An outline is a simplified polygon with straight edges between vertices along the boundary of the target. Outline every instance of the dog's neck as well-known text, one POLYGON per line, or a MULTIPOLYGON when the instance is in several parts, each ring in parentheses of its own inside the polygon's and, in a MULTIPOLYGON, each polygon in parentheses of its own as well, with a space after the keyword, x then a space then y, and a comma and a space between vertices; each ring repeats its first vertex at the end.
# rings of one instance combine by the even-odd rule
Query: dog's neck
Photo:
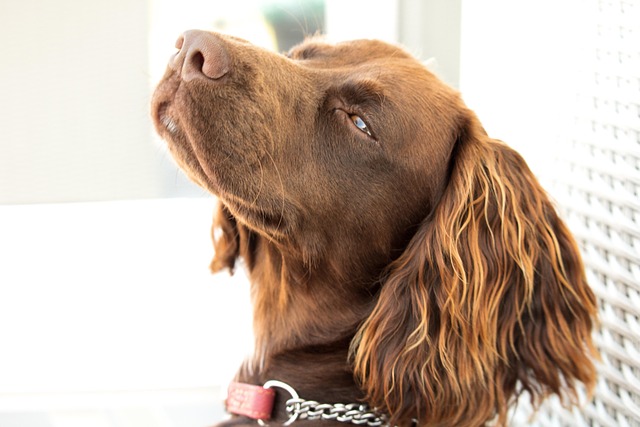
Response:
MULTIPOLYGON (((348 353, 351 336, 325 345, 315 345, 293 349, 287 349, 277 354, 271 355, 262 368, 256 368, 250 360, 244 364, 236 377, 237 381, 251 384, 262 385, 271 379, 281 381, 293 388, 302 399, 329 404, 337 404, 358 403, 363 401, 364 396, 354 380, 352 370, 348 361, 348 353)), ((284 402, 291 397, 288 393, 276 388, 276 392, 279 397, 276 401, 273 416, 275 421, 285 421, 288 417, 284 402)))
POLYGON ((376 277, 371 277, 371 255, 368 262, 357 262, 344 258, 345 266, 330 265, 318 259, 312 266, 291 252, 283 251, 281 246, 259 236, 253 243, 252 250, 257 252, 251 257, 253 262, 248 265, 252 289, 255 343, 255 352, 253 358, 247 361, 237 377, 240 381, 261 384, 268 380, 275 379, 287 382, 296 389, 301 396, 314 400, 331 399, 326 403, 335 403, 337 398, 350 401, 361 399, 361 394, 354 380, 348 356, 351 341, 361 323, 371 311, 374 300, 376 277), (303 395, 306 389, 314 395, 303 395), (349 277, 344 277, 343 271, 348 271, 349 277), (320 389, 325 395, 317 395, 320 389))
POLYGON ((264 239, 258 239, 256 250, 261 251, 249 273, 252 287, 251 291, 253 300, 254 330, 256 338, 256 355, 262 360, 285 350, 324 344, 335 341, 337 337, 353 336, 358 326, 370 311, 373 298, 371 291, 373 278, 366 276, 364 271, 360 272, 350 264, 349 277, 345 277, 341 272, 341 266, 329 265, 318 259, 312 266, 298 257, 284 252, 276 245, 264 239))

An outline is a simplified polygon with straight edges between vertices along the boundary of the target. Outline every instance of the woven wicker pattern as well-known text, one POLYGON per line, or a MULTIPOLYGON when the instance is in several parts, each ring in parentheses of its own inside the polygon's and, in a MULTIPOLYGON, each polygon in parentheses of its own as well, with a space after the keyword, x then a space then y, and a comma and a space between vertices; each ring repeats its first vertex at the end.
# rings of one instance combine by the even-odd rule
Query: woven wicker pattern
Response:
POLYGON ((602 356, 602 362, 599 366, 600 377, 594 400, 588 406, 572 413, 565 411, 553 400, 537 418, 536 426, 640 426, 640 0, 601 0, 590 4, 596 7, 593 34, 592 64, 584 69, 587 80, 577 98, 576 119, 568 148, 561 158, 552 193, 581 246, 589 280, 599 299, 601 325, 594 337, 602 356))

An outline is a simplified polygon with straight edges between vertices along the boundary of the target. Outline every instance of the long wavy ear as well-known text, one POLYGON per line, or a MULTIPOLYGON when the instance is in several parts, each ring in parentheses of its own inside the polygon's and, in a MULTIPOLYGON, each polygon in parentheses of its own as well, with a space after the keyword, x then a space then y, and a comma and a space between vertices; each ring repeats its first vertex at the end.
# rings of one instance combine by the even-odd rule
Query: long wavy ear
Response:
POLYGON ((236 261, 240 254, 240 231, 235 219, 225 206, 220 203, 214 218, 211 232, 214 246, 214 257, 210 265, 211 272, 218 272, 227 267, 232 274, 236 261))
POLYGON ((423 222, 403 254, 389 267, 376 306, 352 342, 352 353, 356 374, 368 395, 369 403, 390 413, 390 425, 410 425, 412 418, 427 426, 478 426, 495 417, 499 426, 506 423, 508 407, 521 392, 528 391, 535 406, 550 394, 557 394, 575 404, 580 381, 591 391, 596 376, 592 358, 598 355, 590 340, 596 309, 595 298, 586 281, 577 246, 543 190, 521 157, 502 142, 489 139, 473 114, 469 111, 451 158, 451 175, 445 192, 435 209, 423 222))

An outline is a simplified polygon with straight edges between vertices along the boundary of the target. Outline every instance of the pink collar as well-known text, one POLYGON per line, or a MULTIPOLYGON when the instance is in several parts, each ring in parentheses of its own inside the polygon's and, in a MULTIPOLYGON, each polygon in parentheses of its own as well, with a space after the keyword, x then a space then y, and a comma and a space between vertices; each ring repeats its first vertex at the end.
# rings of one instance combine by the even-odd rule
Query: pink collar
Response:
POLYGON ((275 396, 275 389, 249 384, 236 382, 232 382, 229 386, 226 402, 227 411, 232 414, 244 416, 257 420, 270 420, 273 409, 275 396))
POLYGON ((355 424, 365 424, 370 427, 388 426, 386 416, 368 408, 366 404, 356 403, 346 404, 321 404, 317 402, 301 399, 295 390, 286 383, 275 380, 269 380, 262 386, 236 382, 232 382, 229 387, 226 403, 227 411, 232 414, 243 416, 256 420, 262 426, 266 426, 265 421, 270 419, 273 413, 275 397, 276 394, 274 388, 280 388, 288 392, 292 397, 286 401, 286 411, 290 418, 282 425, 289 426, 297 419, 319 420, 323 419, 355 424))
MULTIPOLYGON (((249 418, 254 419, 262 426, 266 426, 264 421, 270 419, 273 412, 274 402, 276 394, 274 388, 282 388, 292 396, 287 402, 295 401, 297 409, 301 408, 299 404, 306 401, 300 399, 296 391, 290 386, 282 381, 272 380, 266 382, 263 386, 236 382, 232 382, 228 389, 228 394, 226 402, 227 411, 232 414, 245 416, 249 418)), ((283 425, 288 426, 296 420, 301 412, 288 413, 290 417, 283 425)), ((286 410, 289 412, 289 406, 286 410)))

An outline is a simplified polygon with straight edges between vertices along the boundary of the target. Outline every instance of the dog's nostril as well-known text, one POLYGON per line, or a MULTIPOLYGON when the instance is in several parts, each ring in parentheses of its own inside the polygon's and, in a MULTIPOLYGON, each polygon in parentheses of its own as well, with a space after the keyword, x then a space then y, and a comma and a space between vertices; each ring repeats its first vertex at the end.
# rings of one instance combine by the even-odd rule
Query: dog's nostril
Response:
POLYGON ((214 80, 220 79, 228 73, 230 69, 230 61, 225 42, 216 35, 202 31, 193 30, 186 32, 177 39, 175 46, 179 51, 173 60, 172 67, 179 72, 183 80, 188 81, 195 79, 207 78, 214 80))
POLYGON ((191 52, 187 59, 190 63, 184 65, 193 70, 198 70, 203 73, 203 68, 205 63, 205 59, 203 54, 199 51, 191 52))
POLYGON ((214 54, 209 54, 205 53, 200 55, 203 62, 201 68, 203 74, 207 77, 211 79, 219 79, 226 75, 229 71, 229 62, 226 54, 217 52, 214 54))

